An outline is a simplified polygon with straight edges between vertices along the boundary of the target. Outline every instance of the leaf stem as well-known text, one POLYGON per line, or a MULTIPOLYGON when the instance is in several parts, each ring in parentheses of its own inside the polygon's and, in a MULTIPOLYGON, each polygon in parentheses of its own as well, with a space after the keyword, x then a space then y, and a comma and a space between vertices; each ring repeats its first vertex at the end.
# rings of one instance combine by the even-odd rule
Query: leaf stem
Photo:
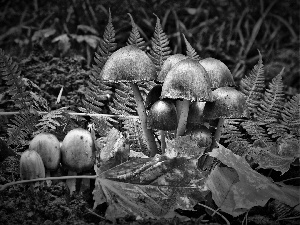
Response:
POLYGON ((79 175, 75 176, 68 176, 54 177, 40 178, 28 180, 24 180, 11 182, 3 185, 0 185, 0 191, 2 191, 6 189, 7 187, 19 184, 29 183, 34 182, 44 181, 51 180, 56 180, 73 179, 78 179, 82 178, 91 179, 95 179, 99 176, 95 175, 79 175))

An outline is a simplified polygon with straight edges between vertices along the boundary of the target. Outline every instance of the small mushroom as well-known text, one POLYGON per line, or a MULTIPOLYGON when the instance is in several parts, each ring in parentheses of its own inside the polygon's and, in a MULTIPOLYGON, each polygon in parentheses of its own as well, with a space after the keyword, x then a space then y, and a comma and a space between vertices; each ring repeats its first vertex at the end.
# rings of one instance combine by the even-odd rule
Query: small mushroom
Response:
POLYGON ((197 140, 197 144, 199 148, 205 147, 205 149, 210 148, 210 147, 212 143, 212 135, 210 131, 206 126, 202 125, 202 126, 195 127, 187 129, 185 135, 190 135, 193 140, 197 140))
POLYGON ((186 129, 188 130, 195 129, 200 126, 200 127, 204 125, 205 125, 206 120, 205 119, 203 116, 203 111, 206 103, 204 102, 194 102, 190 104, 188 116, 187 120, 187 124, 186 129))
POLYGON ((30 149, 23 152, 20 159, 20 176, 22 180, 27 180, 39 178, 45 178, 45 169, 42 158, 41 157, 36 151, 30 149))
MULTIPOLYGON (((78 175, 76 174, 79 173, 90 170, 94 166, 95 162, 95 144, 92 137, 91 133, 81 128, 75 128, 67 133, 62 143, 61 148, 61 154, 62 158, 61 159, 62 165, 68 169, 68 176, 74 175, 78 175)), ((68 179, 66 184, 70 187, 70 192, 72 192, 71 188, 75 187, 75 179, 68 179)))
POLYGON ((165 100, 167 99, 163 100, 159 100, 152 105, 149 111, 147 123, 148 126, 154 129, 156 129, 160 131, 161 141, 161 148, 163 154, 165 151, 166 146, 165 137, 165 131, 167 131, 176 130, 177 126, 177 114, 175 106, 172 102, 171 100, 165 100))
POLYGON ((162 88, 161 99, 168 98, 177 100, 176 105, 178 115, 179 114, 177 131, 176 136, 180 136, 184 134, 186 127, 190 103, 194 101, 204 102, 205 101, 211 101, 214 99, 212 97, 211 84, 206 71, 199 63, 194 60, 190 59, 183 59, 174 66, 168 73, 163 84, 162 88))
POLYGON ((50 171, 55 171, 59 168, 61 156, 60 149, 60 143, 55 135, 48 133, 41 133, 37 135, 36 135, 31 141, 29 145, 29 149, 33 150, 37 152, 38 152, 42 159, 46 170, 46 177, 50 177, 50 171))
POLYGON ((104 81, 116 83, 121 82, 126 82, 130 83, 135 99, 137 107, 137 113, 138 113, 142 128, 147 144, 148 148, 153 156, 157 153, 157 148, 155 140, 153 133, 151 129, 147 129, 146 111, 140 91, 137 85, 137 82, 144 81, 154 81, 156 78, 156 69, 154 64, 144 51, 140 50, 137 46, 130 45, 119 49, 116 51, 109 57, 102 70, 100 76, 103 82, 104 81))
MULTIPOLYGON (((209 150, 210 151, 217 146, 217 142, 219 142, 223 127, 225 119, 249 117, 249 112, 246 103, 246 96, 241 92, 231 87, 220 87, 212 92, 213 96, 214 96, 215 100, 214 102, 207 102, 204 107, 203 114, 204 118, 209 119, 218 119, 218 122, 216 130, 213 136, 213 139, 211 147, 209 150)), ((208 163, 203 162, 208 160, 202 160, 201 167, 204 164, 208 165, 208 163)))
POLYGON ((159 85, 156 85, 151 89, 147 95, 145 102, 145 107, 148 111, 154 103, 160 99, 161 92, 162 88, 162 85, 158 84, 159 85))
POLYGON ((168 57, 163 64, 161 69, 158 75, 157 81, 158 80, 160 82, 164 82, 165 78, 166 77, 168 72, 180 61, 187 58, 188 57, 182 54, 175 54, 168 57))
POLYGON ((221 61, 217 59, 213 58, 206 58, 199 61, 199 62, 205 69, 206 70, 211 82, 212 88, 212 89, 216 89, 220 87, 231 86, 235 86, 234 80, 232 75, 230 71, 226 65, 221 61))

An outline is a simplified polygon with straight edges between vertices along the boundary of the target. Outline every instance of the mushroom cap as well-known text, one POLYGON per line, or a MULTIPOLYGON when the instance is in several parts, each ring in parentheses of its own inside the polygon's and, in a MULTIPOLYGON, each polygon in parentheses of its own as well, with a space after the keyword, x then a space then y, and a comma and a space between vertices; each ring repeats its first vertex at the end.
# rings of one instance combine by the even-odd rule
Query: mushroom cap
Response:
POLYGON ((57 170, 59 166, 61 157, 60 147, 60 143, 55 135, 48 133, 41 133, 37 135, 31 140, 31 141, 29 145, 29 149, 33 150, 39 153, 43 161, 45 168, 52 171, 57 170))
POLYGON ((167 75, 163 84, 162 89, 161 98, 181 99, 185 99, 191 101, 212 101, 213 99, 212 97, 211 84, 206 71, 203 66, 200 65, 197 61, 190 59, 184 59, 179 62, 171 69, 167 75))
POLYGON ((162 85, 158 84, 159 85, 156 85, 151 89, 147 95, 145 102, 145 107, 148 111, 154 103, 160 99, 161 92, 162 88, 162 85))
POLYGON ((172 100, 159 100, 153 104, 150 109, 147 118, 147 126, 148 126, 154 129, 163 130, 175 130, 177 127, 177 114, 175 105, 170 101, 172 100))
POLYGON ((133 82, 155 80, 156 78, 156 69, 154 64, 144 51, 140 50, 137 46, 129 45, 121 48, 113 53, 108 59, 101 71, 100 76, 103 81, 114 82, 116 83, 121 82, 133 82))
POLYGON ((187 121, 187 126, 191 125, 202 124, 204 123, 205 119, 203 116, 203 111, 206 103, 204 102, 194 102, 190 104, 189 109, 187 121))
POLYGON ((215 101, 213 102, 207 102, 205 105, 204 109, 203 114, 206 119, 229 118, 236 118, 249 117, 249 113, 246 102, 246 96, 241 92, 233 88, 229 87, 222 87, 217 89, 212 92, 215 99, 215 101))
POLYGON ((187 58, 188 57, 182 54, 175 54, 170 56, 169 56, 165 61, 162 66, 160 72, 159 72, 157 80, 160 82, 164 82, 165 78, 167 74, 171 69, 173 67, 180 61, 187 58))
POLYGON ((45 178, 45 169, 43 161, 40 155, 35 151, 30 149, 23 152, 20 159, 20 176, 22 180, 26 180, 40 178, 45 178))
POLYGON ((95 160, 95 146, 90 132, 81 128, 75 128, 67 133, 62 143, 61 149, 62 159, 62 164, 70 170, 78 173, 83 171, 88 170, 93 167, 95 160))
POLYGON ((204 67, 207 72, 212 84, 212 89, 215 89, 220 87, 231 86, 235 86, 234 80, 232 75, 230 71, 226 65, 221 61, 217 59, 213 58, 206 58, 199 61, 199 63, 204 67))
POLYGON ((190 135, 193 140, 197 140, 197 143, 198 147, 210 147, 212 143, 212 135, 209 129, 205 126, 201 126, 196 128, 190 129, 188 129, 185 134, 186 135, 190 135))

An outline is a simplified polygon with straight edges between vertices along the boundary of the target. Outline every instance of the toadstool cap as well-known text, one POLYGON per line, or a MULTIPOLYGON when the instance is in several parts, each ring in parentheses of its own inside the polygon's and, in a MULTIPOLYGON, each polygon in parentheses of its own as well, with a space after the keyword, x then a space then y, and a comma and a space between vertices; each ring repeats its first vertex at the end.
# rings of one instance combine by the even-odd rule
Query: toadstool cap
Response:
POLYGON ((115 82, 115 83, 122 82, 133 82, 155 80, 156 78, 156 70, 154 64, 144 51, 140 50, 138 47, 131 45, 121 48, 116 51, 110 56, 105 64, 102 69, 100 76, 102 81, 115 82))
POLYGON ((170 56, 169 56, 163 64, 161 68, 161 71, 159 72, 157 80, 160 82, 164 82, 165 78, 167 74, 171 69, 173 67, 180 61, 187 58, 188 57, 182 54, 175 54, 170 56))
POLYGON ((154 103, 160 99, 161 92, 162 88, 162 85, 161 84, 157 84, 159 85, 155 85, 148 93, 145 101, 145 107, 148 111, 154 103))
POLYGON ((177 127, 177 114, 175 105, 169 100, 159 100, 153 104, 150 109, 147 119, 147 126, 153 128, 153 129, 164 130, 175 130, 177 127))
POLYGON ((205 119, 203 116, 203 112, 206 102, 194 102, 190 104, 189 109, 187 121, 187 126, 192 125, 199 125, 204 123, 205 119))
POLYGON ((161 98, 182 99, 193 101, 212 101, 213 99, 212 97, 211 84, 206 71, 203 66, 200 65, 197 61, 190 59, 184 59, 177 63, 168 73, 163 84, 162 89, 161 98))
POLYGON ((229 118, 237 118, 248 117, 249 115, 246 102, 246 96, 241 92, 240 92, 233 88, 229 87, 222 87, 217 89, 212 92, 215 99, 215 101, 213 102, 207 102, 205 105, 204 109, 203 114, 206 119, 229 118))
POLYGON ((230 71, 226 65, 221 61, 217 59, 213 58, 206 58, 199 61, 199 62, 205 69, 206 70, 211 81, 212 87, 214 89, 221 87, 230 86, 235 86, 234 80, 232 75, 230 71))

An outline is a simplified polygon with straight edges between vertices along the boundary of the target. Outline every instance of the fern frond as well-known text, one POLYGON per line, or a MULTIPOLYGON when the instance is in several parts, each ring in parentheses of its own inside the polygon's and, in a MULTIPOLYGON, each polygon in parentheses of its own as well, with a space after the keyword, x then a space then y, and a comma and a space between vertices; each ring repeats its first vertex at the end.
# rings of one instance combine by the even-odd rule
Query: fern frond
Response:
POLYGON ((258 120, 264 121, 267 117, 267 119, 273 118, 278 119, 281 117, 281 112, 283 108, 285 102, 284 95, 284 87, 282 79, 283 68, 282 70, 277 76, 273 78, 269 88, 265 91, 264 98, 260 103, 259 107, 258 107, 256 115, 258 120))
POLYGON ((108 23, 105 29, 104 33, 103 38, 100 42, 99 46, 97 47, 97 51, 94 58, 96 65, 93 66, 94 72, 99 75, 101 71, 102 68, 110 55, 116 50, 117 46, 117 44, 115 42, 115 32, 114 27, 112 23, 112 21, 110 9, 109 10, 109 14, 108 23))
POLYGON ((127 45, 134 45, 141 49, 141 50, 145 50, 146 46, 145 47, 145 42, 141 36, 140 35, 138 28, 133 19, 133 18, 130 13, 126 13, 130 16, 131 21, 132 29, 130 33, 130 35, 127 42, 127 45))
POLYGON ((237 119, 226 119, 224 122, 224 130, 223 128, 221 139, 225 139, 224 143, 229 143, 228 148, 233 152, 241 156, 247 153, 247 149, 250 144, 245 135, 240 128, 240 124, 245 120, 237 119))
POLYGON ((186 51, 186 55, 190 58, 194 60, 199 61, 201 60, 201 58, 197 53, 195 50, 187 40, 184 34, 182 34, 184 39, 187 50, 186 51))
POLYGON ((248 135, 250 135, 252 140, 255 141, 260 141, 266 144, 267 145, 268 143, 272 143, 272 140, 270 139, 266 130, 263 126, 265 124, 258 121, 248 120, 246 121, 241 123, 241 126, 247 131, 248 135))
POLYGON ((280 121, 281 123, 285 128, 287 130, 291 133, 290 134, 294 135, 298 138, 300 138, 300 94, 298 94, 294 96, 285 104, 281 114, 282 119, 280 121))
POLYGON ((123 127, 123 133, 125 137, 128 141, 130 145, 130 149, 134 149, 136 151, 140 151, 144 153, 147 153, 148 151, 147 145, 145 139, 142 137, 144 137, 141 125, 139 120, 130 118, 131 119, 125 119, 122 121, 123 127))
POLYGON ((8 130, 7 132, 9 137, 8 140, 8 145, 19 145, 24 146, 28 144, 26 140, 32 139, 32 135, 36 129, 35 124, 37 123, 39 116, 38 114, 34 112, 30 112, 26 110, 27 111, 20 111, 20 114, 15 115, 14 119, 11 120, 11 124, 8 124, 8 130))
POLYGON ((3 50, 1 48, 0 51, 0 77, 4 80, 5 80, 7 86, 9 87, 7 91, 11 96, 12 94, 12 99, 14 102, 16 107, 20 108, 21 109, 27 109, 29 112, 29 109, 31 105, 32 100, 30 92, 25 90, 26 88, 24 81, 21 76, 21 72, 17 63, 12 60, 12 58, 5 54, 3 50))
POLYGON ((112 92, 110 89, 112 88, 110 84, 107 84, 101 81, 101 77, 99 77, 101 72, 102 68, 111 54, 114 52, 118 45, 115 42, 115 31, 112 22, 111 14, 109 9, 108 25, 107 23, 103 37, 103 40, 101 40, 94 58, 96 65, 93 65, 93 70, 92 68, 91 73, 89 76, 90 80, 88 82, 88 86, 85 93, 85 99, 82 101, 87 110, 91 113, 95 112, 96 113, 101 113, 105 104, 102 102, 107 100, 107 94, 111 94, 112 92))
POLYGON ((148 53, 149 56, 152 60, 156 67, 157 71, 161 71, 161 67, 164 62, 170 54, 171 52, 169 45, 168 47, 169 41, 169 40, 167 36, 164 32, 162 28, 160 22, 160 20, 156 15, 157 19, 157 20, 153 37, 151 39, 151 48, 149 54, 148 53))
POLYGON ((257 63, 249 74, 249 75, 242 79, 240 85, 241 92, 242 92, 247 96, 247 100, 246 101, 250 112, 255 113, 259 104, 260 99, 261 100, 265 86, 264 65, 263 66, 262 56, 260 52, 259 53, 259 59, 258 63, 257 63))

